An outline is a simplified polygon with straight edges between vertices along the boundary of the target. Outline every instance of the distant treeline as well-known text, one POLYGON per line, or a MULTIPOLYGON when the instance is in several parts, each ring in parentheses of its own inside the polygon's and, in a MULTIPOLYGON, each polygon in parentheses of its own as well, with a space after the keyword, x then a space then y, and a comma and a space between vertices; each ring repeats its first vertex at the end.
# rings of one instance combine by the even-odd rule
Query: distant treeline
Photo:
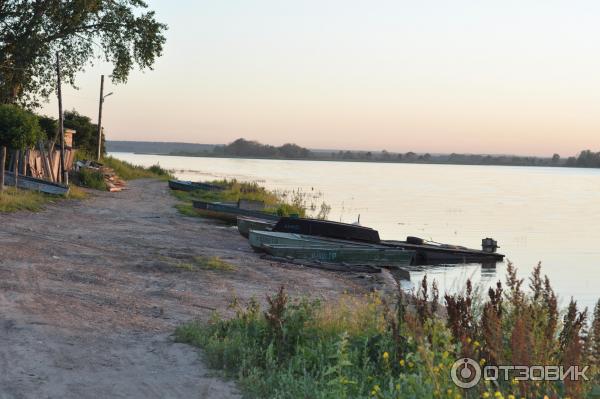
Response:
POLYGON ((247 157, 285 159, 305 159, 312 158, 312 152, 306 148, 301 147, 295 144, 285 144, 278 147, 270 145, 265 145, 256 141, 252 141, 241 138, 229 144, 216 146, 210 151, 195 152, 191 153, 187 151, 180 151, 172 152, 170 155, 214 156, 247 157))
POLYGON ((551 157, 542 157, 507 155, 463 154, 456 153, 446 154, 415 153, 411 151, 404 153, 389 152, 385 150, 379 151, 334 151, 312 150, 293 144, 285 144, 278 147, 240 138, 227 145, 219 145, 200 151, 173 151, 169 155, 232 157, 243 157, 283 159, 339 160, 344 161, 381 162, 414 163, 443 164, 484 165, 529 166, 555 166, 600 168, 600 152, 593 152, 589 150, 582 151, 577 157, 561 158, 559 154, 555 154, 551 157))

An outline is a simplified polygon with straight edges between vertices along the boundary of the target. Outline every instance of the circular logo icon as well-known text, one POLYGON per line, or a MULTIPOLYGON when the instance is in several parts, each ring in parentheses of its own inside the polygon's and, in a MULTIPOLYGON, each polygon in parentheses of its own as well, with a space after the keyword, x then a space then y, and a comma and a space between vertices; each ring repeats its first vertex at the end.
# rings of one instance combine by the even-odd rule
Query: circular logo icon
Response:
POLYGON ((481 369, 479 365, 475 360, 468 358, 463 358, 456 361, 451 368, 451 377, 453 381, 458 387, 466 389, 471 388, 478 384, 481 378, 481 369))

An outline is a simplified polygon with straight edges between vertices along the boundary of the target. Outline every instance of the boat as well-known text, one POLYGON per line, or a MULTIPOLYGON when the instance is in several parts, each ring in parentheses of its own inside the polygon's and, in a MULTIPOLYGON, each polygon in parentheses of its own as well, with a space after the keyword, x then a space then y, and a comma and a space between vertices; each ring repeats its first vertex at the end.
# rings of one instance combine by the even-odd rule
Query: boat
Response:
POLYGON ((209 202, 196 200, 197 201, 193 201, 193 207, 198 210, 225 220, 236 222, 239 216, 243 216, 273 221, 277 221, 281 218, 276 215, 261 211, 251 210, 239 208, 236 203, 209 202))
POLYGON ((276 224, 274 220, 259 219, 250 217, 238 216, 237 219, 237 225, 239 233, 244 237, 248 238, 250 230, 263 231, 271 231, 276 224))
POLYGON ((379 243, 380 239, 378 231, 371 228, 358 225, 342 223, 324 220, 302 218, 282 217, 272 230, 278 232, 294 233, 306 235, 327 237, 340 239, 357 241, 371 243, 379 243))
POLYGON ((418 265, 458 264, 473 263, 494 264, 503 260, 504 255, 498 253, 472 249, 459 246, 429 242, 413 237, 408 237, 407 241, 381 240, 378 244, 316 236, 291 233, 250 231, 249 238, 250 245, 257 251, 262 251, 264 244, 275 244, 295 246, 339 246, 380 248, 382 247, 397 248, 416 252, 411 264, 418 265))
POLYGON ((414 237, 408 237, 406 241, 384 240, 379 243, 385 246, 415 251, 416 255, 414 261, 415 265, 461 264, 466 263, 476 263, 493 264, 503 261, 505 255, 495 252, 491 252, 484 246, 484 250, 472 249, 460 246, 430 242, 414 237))
POLYGON ((262 231, 250 230, 249 235, 249 243, 253 249, 260 251, 264 251, 264 245, 284 245, 291 246, 314 247, 322 247, 326 246, 335 247, 387 248, 389 247, 359 242, 304 235, 300 234, 269 231, 262 231))
MULTIPOLYGON (((46 194, 55 195, 66 195, 69 191, 68 186, 39 179, 29 176, 19 175, 18 174, 17 182, 18 188, 23 189, 41 192, 46 194)), ((15 176, 13 172, 5 171, 5 185, 10 186, 15 186, 15 176)))
POLYGON ((336 263, 361 264, 387 266, 406 266, 410 265, 416 252, 397 248, 387 248, 363 246, 340 246, 330 245, 308 246, 296 245, 264 244, 262 247, 264 251, 270 255, 277 257, 336 263))
POLYGON ((187 181, 177 180, 168 180, 169 187, 173 190, 186 191, 188 192, 197 190, 214 191, 220 191, 225 190, 224 186, 208 183, 187 181))

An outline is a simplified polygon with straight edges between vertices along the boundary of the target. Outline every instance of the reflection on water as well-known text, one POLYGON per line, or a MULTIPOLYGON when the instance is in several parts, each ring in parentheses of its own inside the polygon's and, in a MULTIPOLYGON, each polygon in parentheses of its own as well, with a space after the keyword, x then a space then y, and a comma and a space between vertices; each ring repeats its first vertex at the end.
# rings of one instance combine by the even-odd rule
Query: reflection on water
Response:
MULTIPOLYGON (((229 178, 259 182, 272 189, 313 191, 322 192, 324 200, 333 207, 329 219, 354 223, 360 214, 361 224, 376 228, 384 239, 402 239, 409 234, 431 240, 479 248, 483 237, 492 237, 498 240, 501 252, 519 268, 521 276, 526 278, 539 260, 564 304, 572 296, 582 304, 591 307, 600 296, 598 285, 600 274, 600 247, 597 243, 600 238, 600 170, 567 168, 538 168, 516 167, 358 163, 174 157, 121 153, 112 155, 134 163, 149 166, 158 162, 164 167, 175 170, 178 177, 191 180, 207 180, 229 178)), ((435 278, 442 292, 463 289, 467 278, 486 287, 500 279, 504 280, 506 264, 500 262, 496 268, 483 268, 479 265, 459 265, 412 270, 411 281, 416 282, 427 273, 430 281, 435 278)))

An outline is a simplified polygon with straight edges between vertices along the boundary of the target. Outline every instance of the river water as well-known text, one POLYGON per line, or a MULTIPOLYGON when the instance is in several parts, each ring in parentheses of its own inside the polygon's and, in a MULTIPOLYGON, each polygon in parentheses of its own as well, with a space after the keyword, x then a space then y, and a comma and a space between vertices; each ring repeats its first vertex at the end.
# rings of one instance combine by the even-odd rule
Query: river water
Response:
MULTIPOLYGON (((299 189, 312 197, 318 206, 323 200, 333 208, 328 219, 352 223, 359 218, 362 225, 376 228, 383 239, 402 239, 410 235, 441 242, 480 248, 482 237, 492 237, 498 241, 502 252, 519 270, 521 277, 527 278, 535 265, 542 261, 542 272, 548 275, 563 305, 573 296, 580 305, 592 308, 600 295, 600 169, 405 164, 363 163, 184 157, 113 153, 114 157, 143 166, 159 163, 162 167, 174 170, 178 178, 197 181, 229 178, 258 182, 271 189, 291 191, 299 189)), ((506 263, 498 263, 495 269, 483 268, 479 265, 437 266, 417 268, 411 272, 411 282, 416 283, 426 274, 437 281, 441 291, 463 290, 467 277, 483 288, 505 278, 506 263)))

